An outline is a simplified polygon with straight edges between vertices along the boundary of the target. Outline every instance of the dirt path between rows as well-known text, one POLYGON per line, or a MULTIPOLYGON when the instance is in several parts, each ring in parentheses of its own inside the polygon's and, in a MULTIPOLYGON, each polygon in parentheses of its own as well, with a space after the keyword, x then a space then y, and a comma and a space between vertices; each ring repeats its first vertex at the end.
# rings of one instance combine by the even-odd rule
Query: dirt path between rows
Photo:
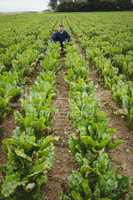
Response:
POLYGON ((72 131, 72 127, 69 120, 68 114, 69 110, 68 99, 68 88, 64 80, 65 74, 66 74, 66 70, 65 69, 61 69, 58 73, 56 83, 57 81, 57 93, 55 101, 55 106, 58 110, 55 113, 53 117, 53 134, 60 137, 59 141, 56 143, 55 148, 55 162, 53 168, 50 172, 48 176, 48 182, 45 188, 45 193, 47 196, 47 200, 59 200, 60 198, 60 194, 65 191, 67 187, 68 177, 71 173, 74 168, 75 170, 75 165, 73 156, 72 155, 69 151, 68 144, 68 140, 69 136, 72 131))

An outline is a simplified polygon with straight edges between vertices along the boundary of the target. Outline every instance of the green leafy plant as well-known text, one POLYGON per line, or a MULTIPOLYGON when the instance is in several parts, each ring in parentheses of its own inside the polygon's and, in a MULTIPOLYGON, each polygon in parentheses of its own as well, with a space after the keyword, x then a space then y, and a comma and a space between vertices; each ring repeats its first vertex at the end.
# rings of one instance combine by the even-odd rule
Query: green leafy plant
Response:
MULTIPOLYGON (((6 153, 8 162, 6 164, 5 168, 6 174, 5 179, 2 185, 1 193, 2 197, 9 198, 10 200, 10 197, 15 196, 15 199, 19 198, 23 199, 23 192, 29 196, 28 192, 29 193, 32 192, 33 196, 40 192, 41 194, 41 187, 43 182, 44 184, 47 179, 46 176, 47 171, 52 167, 54 153, 53 155, 53 144, 54 138, 50 136, 37 140, 34 134, 34 130, 28 128, 25 132, 20 130, 20 128, 16 128, 14 131, 14 135, 12 138, 8 139, 5 140, 3 146, 6 153), (19 191, 23 191, 20 196, 19 191)), ((30 199, 32 199, 31 196, 30 199)))
MULTIPOLYGON (((56 110, 51 106, 53 98, 55 94, 55 62, 53 62, 53 66, 51 63, 51 69, 47 68, 47 74, 45 69, 42 65, 42 71, 38 77, 36 81, 29 94, 21 99, 21 104, 22 108, 20 112, 16 112, 15 116, 16 120, 17 128, 13 132, 13 136, 10 138, 4 140, 3 147, 7 156, 7 162, 3 168, 4 178, 1 184, 0 197, 1 199, 12 200, 24 199, 39 200, 43 199, 43 195, 42 190, 43 186, 47 181, 47 172, 51 169, 54 159, 54 141, 58 139, 58 138, 51 136, 47 136, 47 131, 50 127, 51 121, 51 114, 56 110)), ((57 63, 59 58, 59 46, 56 45, 56 49, 50 51, 48 49, 47 56, 54 55, 57 63), (53 51, 57 52, 54 54, 53 51)), ((48 47, 48 48, 52 48, 52 46, 48 47)))
POLYGON ((78 57, 78 65, 84 67, 86 75, 88 72, 85 62, 83 66, 82 59, 74 47, 68 47, 67 59, 69 60, 69 66, 67 62, 68 72, 66 79, 69 85, 70 92, 69 93, 70 117, 74 126, 76 133, 71 135, 69 140, 69 144, 70 150, 75 154, 75 159, 79 166, 79 170, 72 173, 69 178, 69 188, 67 192, 62 197, 63 200, 84 200, 82 199, 91 200, 117 200, 124 197, 129 190, 129 178, 118 174, 113 170, 107 152, 106 154, 107 149, 112 148, 116 148, 123 141, 117 140, 113 141, 112 136, 116 130, 108 128, 108 123, 107 116, 101 110, 95 94, 95 87, 93 83, 88 81, 87 77, 82 75, 81 71, 79 69, 76 65, 73 65, 73 61, 78 57), (72 71, 76 70, 81 72, 80 73, 76 72, 77 76, 72 71), (69 48, 72 48, 73 50, 69 52, 69 48), (72 55, 71 52, 75 52, 72 55))

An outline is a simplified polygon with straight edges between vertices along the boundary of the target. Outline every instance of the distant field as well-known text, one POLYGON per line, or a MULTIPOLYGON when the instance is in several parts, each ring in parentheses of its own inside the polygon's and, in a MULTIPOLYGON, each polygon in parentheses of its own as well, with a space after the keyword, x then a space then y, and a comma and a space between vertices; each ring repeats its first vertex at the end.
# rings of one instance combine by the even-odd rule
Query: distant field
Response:
POLYGON ((1 144, 0 149, 0 162, 1 166, 0 177, 0 199, 5 200, 41 200, 45 199, 52 200, 133 200, 133 185, 130 180, 133 176, 133 82, 133 12, 91 12, 88 13, 0 13, 0 140, 1 144), (65 44, 65 52, 62 52, 59 44, 51 42, 51 35, 58 28, 59 24, 63 24, 65 28, 69 33, 71 37, 71 42, 65 44))

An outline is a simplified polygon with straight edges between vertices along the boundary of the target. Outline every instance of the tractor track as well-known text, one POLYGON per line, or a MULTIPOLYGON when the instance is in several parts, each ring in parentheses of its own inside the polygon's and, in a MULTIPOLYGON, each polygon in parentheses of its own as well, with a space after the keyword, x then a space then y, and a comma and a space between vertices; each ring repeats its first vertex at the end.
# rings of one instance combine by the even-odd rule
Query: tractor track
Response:
POLYGON ((75 165, 74 158, 70 152, 68 146, 68 141, 70 133, 73 131, 71 124, 69 120, 69 113, 68 92, 68 87, 66 83, 65 82, 64 78, 66 74, 66 68, 65 70, 63 65, 62 69, 58 72, 56 80, 57 86, 57 93, 54 104, 57 109, 53 117, 53 135, 59 137, 59 141, 55 144, 55 162, 53 168, 49 173, 48 178, 48 182, 45 188, 45 193, 47 197, 47 200, 59 200, 60 198, 61 193, 62 193, 67 190, 68 177, 71 173, 76 167, 75 165))

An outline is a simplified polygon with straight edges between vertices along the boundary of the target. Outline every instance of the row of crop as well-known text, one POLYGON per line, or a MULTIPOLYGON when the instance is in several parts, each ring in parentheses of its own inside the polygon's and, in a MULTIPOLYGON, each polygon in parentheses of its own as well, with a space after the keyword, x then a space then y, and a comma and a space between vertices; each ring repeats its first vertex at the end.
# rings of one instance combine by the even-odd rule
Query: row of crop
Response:
POLYGON ((13 63, 13 71, 5 72, 3 72, 0 76, 0 121, 2 121, 5 117, 11 110, 12 109, 11 104, 15 100, 19 97, 24 86, 26 82, 26 78, 31 72, 35 67, 37 61, 40 54, 40 53, 39 49, 34 49, 30 48, 26 50, 22 53, 23 54, 18 55, 17 60, 14 60, 13 63))
MULTIPOLYGON (((71 29, 75 35, 77 28, 79 32, 77 32, 78 41, 79 40, 81 45, 84 49, 87 57, 93 65, 95 65, 99 73, 102 77, 105 84, 109 89, 111 89, 113 97, 122 108, 123 109, 123 113, 122 113, 126 118, 130 127, 132 127, 133 117, 133 82, 131 81, 127 81, 127 80, 123 74, 120 74, 118 69, 114 66, 113 65, 111 60, 108 56, 108 59, 104 54, 104 52, 94 39, 96 37, 94 36, 90 38, 88 31, 89 30, 86 30, 86 34, 84 33, 79 37, 80 31, 85 29, 83 25, 82 27, 81 25, 80 30, 76 26, 71 26, 71 29)), ((101 41, 101 35, 98 35, 98 41, 101 41)), ((118 55, 117 54, 116 55, 114 51, 114 56, 118 55)), ((116 47, 114 46, 114 48, 118 48, 116 47)))
POLYGON ((37 25, 30 30, 29 31, 27 35, 24 30, 19 36, 19 42, 15 42, 7 48, 5 50, 0 56, 0 73, 2 73, 5 71, 15 70, 14 69, 14 62, 20 59, 18 58, 23 55, 24 56, 26 51, 29 49, 35 49, 39 48, 40 50, 44 51, 45 47, 46 47, 47 41, 52 30, 55 25, 56 21, 54 21, 50 24, 47 23, 47 21, 44 22, 38 26, 37 25), (47 29, 44 28, 47 27, 47 29), (23 37, 21 35, 22 33, 23 37), (35 31, 34 29, 35 27, 35 31))
MULTIPOLYGON (((43 35, 44 38, 41 38, 41 35, 38 35, 37 38, 33 37, 34 35, 34 31, 33 33, 31 41, 26 44, 25 43, 25 41, 20 43, 25 45, 25 49, 22 53, 18 52, 17 53, 16 57, 13 61, 11 57, 12 69, 9 71, 3 71, 0 75, 0 121, 2 121, 5 117, 11 110, 12 109, 12 105, 11 103, 15 101, 20 95, 26 82, 27 78, 35 68, 37 66, 37 62, 43 58, 47 45, 49 37, 49 35, 47 31, 45 31, 43 35)), ((51 26, 49 31, 52 31, 53 25, 55 24, 51 25, 49 26, 51 26)), ((43 30, 44 28, 45 27, 41 28, 43 30)))
POLYGON ((55 75, 59 65, 59 46, 55 44, 49 44, 47 49, 46 56, 42 62, 42 71, 38 77, 31 90, 28 96, 24 97, 21 101, 21 111, 17 111, 15 114, 15 119, 17 126, 14 130, 12 138, 5 139, 3 143, 3 147, 7 156, 7 161, 5 165, 2 169, 4 177, 1 184, 0 199, 5 200, 16 200, 20 199, 37 200, 43 199, 43 194, 42 189, 43 185, 47 182, 47 172, 51 167, 53 162, 54 154, 54 148, 53 143, 56 138, 51 136, 47 136, 51 125, 51 115, 55 110, 52 105, 53 98, 55 95, 55 75), (51 61, 51 57, 53 58, 51 61))
POLYGON ((105 85, 110 89, 111 89, 113 97, 122 108, 123 109, 123 113, 127 119, 128 122, 130 127, 132 127, 133 117, 133 82, 131 81, 127 81, 122 74, 119 74, 118 70, 113 66, 110 59, 105 58, 101 51, 97 48, 93 48, 89 49, 90 48, 86 49, 86 54, 87 56, 91 61, 93 65, 94 63, 99 73, 102 77, 105 85))
POLYGON ((18 57, 24 53, 24 51, 25 51, 29 48, 33 46, 33 47, 35 46, 34 43, 35 42, 37 38, 36 39, 34 31, 31 35, 27 36, 24 37, 26 38, 21 38, 21 34, 20 37, 21 41, 18 43, 16 45, 15 41, 14 44, 13 44, 7 48, 5 50, 1 55, 0 58, 0 73, 2 73, 4 71, 8 71, 12 69, 13 71, 12 67, 13 69, 13 62, 14 60, 18 60, 18 57))
MULTIPOLYGON (((16 20, 12 20, 12 16, 9 20, 8 18, 8 23, 5 23, 5 21, 0 21, 0 25, 2 28, 0 31, 0 72, 4 71, 5 70, 9 71, 8 70, 12 69, 12 60, 18 59, 17 58, 18 54, 19 55, 28 48, 30 48, 30 46, 34 46, 35 41, 40 41, 41 39, 42 46, 46 44, 45 38, 48 38, 50 30, 51 30, 51 23, 48 23, 50 16, 48 17, 41 16, 36 15, 36 17, 34 17, 34 15, 29 16, 31 17, 25 15, 25 16, 18 15, 15 19, 16 20), (46 27, 48 28, 46 30, 45 26, 46 27)), ((55 20, 54 18, 53 23, 55 20)))
POLYGON ((69 142, 70 149, 75 156, 75 159, 79 167, 79 171, 73 171, 69 178, 69 188, 63 196, 62 199, 65 200, 113 200, 124 199, 131 197, 127 193, 129 189, 129 181, 128 177, 120 175, 112 169, 107 150, 111 149, 116 147, 120 142, 119 140, 113 141, 112 136, 115 131, 108 127, 108 120, 104 112, 101 111, 96 95, 96 90, 94 84, 89 79, 89 71, 83 58, 77 51, 75 47, 71 46, 67 48, 66 65, 68 68, 66 79, 69 86, 69 98, 70 114, 70 118, 74 127, 75 131, 71 136, 69 142))
POLYGON ((119 74, 123 74, 124 78, 128 80, 132 80, 133 74, 132 66, 133 58, 133 45, 131 41, 133 40, 133 36, 132 23, 133 22, 129 14, 129 17, 125 16, 124 15, 120 17, 118 16, 107 16, 107 18, 104 18, 104 16, 92 16, 80 16, 76 21, 75 19, 75 24, 78 30, 79 24, 81 29, 80 32, 82 43, 82 44, 86 49, 86 46, 98 48, 102 51, 104 57, 110 59, 111 62, 114 67, 117 68, 119 74), (124 16, 125 19, 124 22, 120 19, 124 16))

